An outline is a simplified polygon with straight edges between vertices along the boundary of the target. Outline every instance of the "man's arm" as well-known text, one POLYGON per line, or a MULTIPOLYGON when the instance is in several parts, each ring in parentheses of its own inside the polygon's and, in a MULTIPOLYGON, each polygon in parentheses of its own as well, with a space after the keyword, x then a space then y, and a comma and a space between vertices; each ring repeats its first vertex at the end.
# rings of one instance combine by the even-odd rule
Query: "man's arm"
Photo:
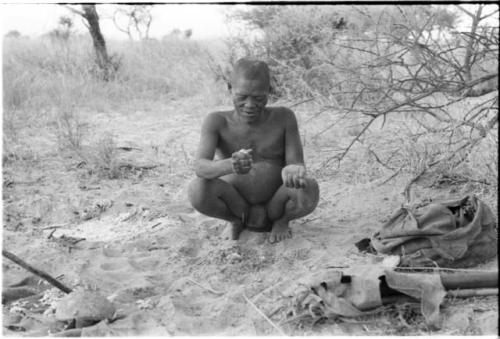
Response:
POLYGON ((196 155, 195 172, 198 177, 208 179, 214 179, 228 174, 233 173, 231 158, 219 160, 213 160, 215 153, 219 136, 219 129, 225 121, 218 113, 211 113, 204 119, 201 130, 200 141, 196 155))
POLYGON ((306 170, 304 161, 302 144, 300 138, 297 121, 293 111, 286 109, 285 142, 285 157, 286 165, 282 171, 282 178, 285 186, 292 188, 304 188, 306 184, 305 178, 306 176, 306 170))
POLYGON ((292 110, 286 109, 285 144, 285 155, 286 165, 294 164, 301 165, 305 166, 304 161, 302 144, 300 138, 297 121, 295 115, 292 110))

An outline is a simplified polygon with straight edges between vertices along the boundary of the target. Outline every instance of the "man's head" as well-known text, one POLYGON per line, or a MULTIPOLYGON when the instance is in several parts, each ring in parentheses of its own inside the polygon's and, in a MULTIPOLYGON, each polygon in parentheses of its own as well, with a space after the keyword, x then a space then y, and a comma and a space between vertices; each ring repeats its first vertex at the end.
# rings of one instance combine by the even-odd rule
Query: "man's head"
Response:
POLYGON ((246 122, 251 123, 258 121, 267 102, 270 86, 270 80, 269 67, 265 62, 246 58, 242 58, 237 61, 234 67, 231 79, 231 88, 235 109, 239 116, 243 118, 246 122))

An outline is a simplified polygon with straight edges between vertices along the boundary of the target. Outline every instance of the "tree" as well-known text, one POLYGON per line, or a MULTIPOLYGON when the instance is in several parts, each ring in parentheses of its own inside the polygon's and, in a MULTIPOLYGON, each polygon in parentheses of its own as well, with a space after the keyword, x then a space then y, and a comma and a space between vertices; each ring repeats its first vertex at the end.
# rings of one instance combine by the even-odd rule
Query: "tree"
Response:
POLYGON ((50 37, 55 40, 63 41, 67 41, 72 33, 73 22, 71 18, 67 16, 61 16, 58 23, 58 27, 49 32, 49 37, 50 37))
MULTIPOLYGON (((348 9, 337 7, 312 7, 307 10, 284 7, 266 16, 266 20, 253 19, 261 34, 257 42, 243 41, 249 46, 262 47, 260 57, 269 61, 272 71, 281 75, 282 94, 294 100, 313 99, 322 106, 317 114, 331 111, 333 122, 320 131, 318 135, 326 132, 344 120, 358 117, 359 129, 350 133, 351 139, 323 162, 322 167, 329 166, 334 160, 340 164, 355 146, 367 148, 368 154, 384 167, 393 170, 395 174, 408 170, 415 174, 415 181, 432 167, 446 164, 447 168, 453 168, 465 162, 486 136, 491 136, 498 121, 498 20, 492 25, 486 24, 487 19, 498 14, 498 9, 485 13, 486 5, 474 5, 474 10, 467 10, 461 6, 352 6, 348 9), (404 131, 388 131, 389 136, 395 138, 394 133, 402 133, 399 144, 390 143, 385 139, 370 139, 370 131, 377 121, 383 127, 393 117, 404 117, 416 127, 409 127, 404 131), (465 12, 470 24, 467 31, 458 30, 456 23, 460 11, 465 12), (421 152, 416 162, 411 163, 407 152, 421 152), (413 142, 407 150, 401 146, 405 142, 413 142), (474 105, 468 104, 474 96, 474 105)), ((265 16, 259 8, 259 15, 265 16)))
POLYGON ((19 31, 15 30, 10 30, 9 32, 5 34, 5 38, 11 38, 16 39, 21 37, 21 33, 19 31))
MULTIPOLYGON (((491 52, 491 47, 495 48, 495 42, 498 49, 498 35, 495 41, 495 37, 486 29, 481 29, 480 24, 486 19, 498 13, 498 9, 490 13, 483 14, 484 5, 479 5, 477 8, 475 13, 470 12, 462 6, 458 5, 456 7, 467 15, 472 20, 470 31, 464 34, 466 42, 462 73, 465 81, 472 81, 473 76, 472 72, 473 66, 484 59, 482 57, 491 52), (479 48, 482 53, 477 53, 479 48)), ((472 88, 468 88, 464 94, 469 96, 473 96, 477 95, 472 88)), ((483 90, 480 94, 485 94, 483 90)), ((494 90, 491 86, 490 90, 494 90)))
POLYGON ((105 81, 108 81, 113 69, 113 65, 107 51, 105 40, 101 32, 99 21, 99 17, 94 4, 90 5, 87 4, 81 5, 82 11, 69 6, 66 6, 67 9, 79 15, 84 19, 84 23, 88 29, 92 39, 94 48, 96 55, 96 63, 101 71, 102 77, 105 81))
POLYGON ((113 16, 113 21, 117 29, 127 34, 130 40, 134 40, 134 36, 141 40, 149 38, 149 32, 152 21, 152 16, 151 12, 153 7, 152 5, 119 5, 113 16))
POLYGON ((192 35, 193 34, 193 30, 191 29, 187 29, 185 30, 184 30, 183 34, 185 39, 189 39, 192 35))

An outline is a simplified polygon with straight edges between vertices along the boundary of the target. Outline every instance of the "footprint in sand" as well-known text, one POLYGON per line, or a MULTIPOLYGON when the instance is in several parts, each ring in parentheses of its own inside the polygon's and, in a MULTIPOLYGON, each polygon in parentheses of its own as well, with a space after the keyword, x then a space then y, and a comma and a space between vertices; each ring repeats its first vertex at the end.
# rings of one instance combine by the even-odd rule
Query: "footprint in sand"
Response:
POLYGON ((187 239, 178 250, 179 253, 185 256, 191 257, 195 257, 197 256, 199 251, 203 244, 203 243, 200 239, 192 238, 191 239, 187 239))
POLYGON ((104 271, 114 271, 128 268, 122 263, 124 262, 108 262, 106 263, 102 263, 100 266, 100 268, 104 271))
POLYGON ((103 256, 104 255, 105 257, 114 258, 119 258, 123 256, 123 252, 120 248, 116 247, 107 246, 102 249, 103 256))
POLYGON ((146 258, 136 259, 131 258, 127 261, 133 268, 139 271, 149 271, 153 270, 160 264, 160 260, 157 259, 153 257, 144 257, 146 258))

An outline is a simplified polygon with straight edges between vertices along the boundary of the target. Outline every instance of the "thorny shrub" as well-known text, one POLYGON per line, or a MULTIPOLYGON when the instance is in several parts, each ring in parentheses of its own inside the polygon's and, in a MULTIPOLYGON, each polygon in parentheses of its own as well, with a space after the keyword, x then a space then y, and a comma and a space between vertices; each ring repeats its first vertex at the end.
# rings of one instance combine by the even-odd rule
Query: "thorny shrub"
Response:
MULTIPOLYGON (((499 15, 492 6, 477 5, 465 12, 461 6, 424 6, 272 6, 244 9, 232 14, 233 21, 247 23, 247 27, 235 40, 235 54, 254 56, 268 61, 277 82, 278 92, 286 100, 300 102, 307 98, 312 99, 320 105, 319 110, 328 110, 338 121, 360 114, 366 117, 364 124, 350 134, 343 149, 333 154, 324 161, 324 167, 340 163, 351 150, 368 147, 370 156, 382 167, 395 173, 409 173, 416 176, 430 170, 444 171, 447 167, 477 175, 472 180, 480 181, 486 177, 496 187, 496 173, 491 158, 485 154, 497 154, 498 146, 496 142, 487 142, 495 133, 498 122, 498 72, 498 22, 485 20, 499 15), (370 134, 375 125, 379 126, 382 120, 383 132, 370 134), (470 24, 465 32, 456 24, 460 21, 470 24), (481 173, 471 167, 481 167, 481 173)), ((342 123, 337 123, 330 133, 338 133, 342 123)))

